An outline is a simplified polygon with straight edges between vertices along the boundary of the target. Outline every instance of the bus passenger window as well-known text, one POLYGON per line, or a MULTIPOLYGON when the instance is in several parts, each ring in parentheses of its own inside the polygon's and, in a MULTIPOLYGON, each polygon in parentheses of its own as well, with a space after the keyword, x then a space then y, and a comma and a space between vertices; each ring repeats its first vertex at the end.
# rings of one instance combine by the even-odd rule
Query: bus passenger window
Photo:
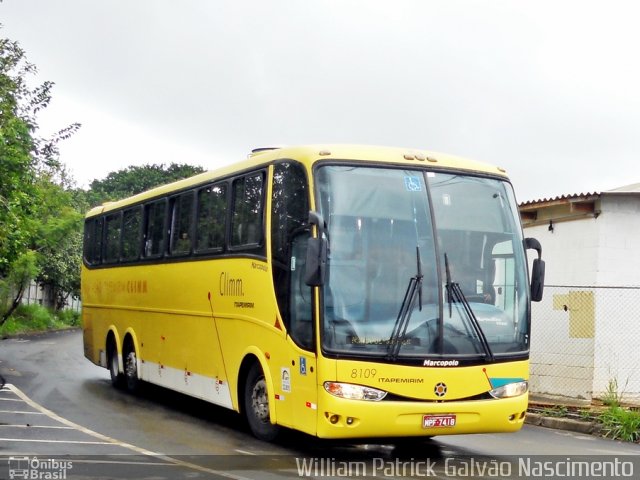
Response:
POLYGON ((182 255, 190 253, 191 249, 191 227, 193 216, 193 193, 190 192, 171 199, 170 211, 170 222, 171 241, 170 254, 175 255, 182 255))
POLYGON ((125 210, 123 214, 122 249, 122 260, 133 260, 138 259, 140 252, 140 238, 141 216, 141 209, 138 207, 126 210, 125 210))
POLYGON ((105 261, 107 262, 114 263, 119 261, 120 253, 120 248, 121 232, 122 226, 120 213, 116 213, 107 216, 105 228, 106 228, 105 243, 105 261))
POLYGON ((227 207, 227 184, 220 184, 206 187, 198 191, 197 200, 198 207, 197 220, 197 228, 196 251, 217 250, 223 250, 225 239, 225 223, 227 207))
POLYGON ((144 239, 145 239, 143 257, 154 257, 162 255, 164 248, 164 232, 166 203, 165 200, 151 203, 145 206, 145 213, 144 217, 145 221, 145 232, 144 239))
POLYGON ((85 261, 91 265, 96 265, 101 263, 102 257, 102 239, 104 220, 103 216, 85 221, 84 240, 84 248, 83 252, 85 261))
POLYGON ((233 183, 233 195, 232 230, 231 247, 257 246, 262 243, 263 195, 263 174, 262 172, 237 179, 233 183))

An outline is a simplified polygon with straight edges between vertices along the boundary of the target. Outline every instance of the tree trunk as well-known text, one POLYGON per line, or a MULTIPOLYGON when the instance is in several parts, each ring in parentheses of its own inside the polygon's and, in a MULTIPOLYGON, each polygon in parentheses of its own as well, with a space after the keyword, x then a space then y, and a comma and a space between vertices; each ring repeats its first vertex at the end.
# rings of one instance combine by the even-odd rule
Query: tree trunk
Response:
POLYGON ((4 324, 7 320, 20 304, 24 293, 24 287, 21 287, 12 302, 9 308, 2 316, 0 320, 0 326, 4 324))

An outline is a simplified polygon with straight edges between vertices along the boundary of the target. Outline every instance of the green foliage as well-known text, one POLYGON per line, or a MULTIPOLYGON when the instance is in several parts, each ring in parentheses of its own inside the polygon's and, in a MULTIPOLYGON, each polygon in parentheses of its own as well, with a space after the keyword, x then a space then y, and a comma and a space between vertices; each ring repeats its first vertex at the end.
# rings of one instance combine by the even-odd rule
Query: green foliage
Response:
POLYGON ((64 309, 66 310, 61 310, 56 313, 58 320, 63 324, 67 326, 76 327, 80 326, 81 322, 81 317, 80 313, 74 310, 68 309, 64 309))
POLYGON ((35 279, 53 293, 52 307, 59 310, 70 295, 79 296, 82 242, 83 213, 92 205, 129 196, 160 185, 201 173, 203 168, 179 164, 132 167, 112 173, 104 180, 94 180, 89 192, 74 190, 59 157, 58 145, 77 131, 80 125, 75 123, 64 128, 49 138, 38 137, 37 115, 51 102, 53 82, 45 82, 35 87, 29 86, 29 79, 37 72, 36 67, 27 61, 25 53, 17 42, 0 38, 0 327, 20 304, 21 293, 30 280, 35 279))
POLYGON ((0 304, 1 324, 18 305, 25 283, 37 276, 55 290, 62 287, 77 294, 79 279, 79 250, 81 231, 81 216, 74 193, 69 189, 70 181, 59 159, 58 143, 69 137, 79 128, 79 124, 73 124, 62 129, 50 138, 38 137, 37 114, 49 105, 53 83, 48 81, 34 88, 29 86, 28 78, 36 73, 36 68, 26 60, 25 53, 15 41, 0 38, 0 304))
POLYGON ((5 337, 18 334, 73 327, 77 327, 80 323, 80 317, 79 313, 71 310, 65 310, 57 313, 51 310, 38 305, 20 305, 0 328, 0 336, 5 337))
POLYGON ((540 412, 542 414, 549 417, 565 417, 568 413, 568 408, 563 405, 555 405, 553 406, 544 407, 540 412))
POLYGON ((98 205, 108 201, 116 201, 152 188, 189 177, 203 172, 204 168, 185 164, 172 163, 167 167, 163 164, 158 164, 138 166, 131 166, 115 172, 111 172, 105 179, 92 181, 88 201, 92 205, 98 205))
POLYGON ((74 206, 75 202, 73 192, 65 190, 60 186, 49 182, 44 182, 40 185, 41 199, 38 209, 38 224, 36 228, 39 240, 38 250, 42 257, 46 258, 36 279, 39 283, 50 287, 53 297, 53 304, 47 305, 57 309, 61 309, 70 295, 75 296, 80 296, 80 272, 82 245, 82 235, 83 215, 74 206))
POLYGON ((15 288, 23 290, 27 287, 31 279, 37 274, 39 269, 38 264, 39 257, 37 253, 31 250, 26 250, 12 265, 12 269, 7 278, 10 284, 15 288))
MULTIPOLYGON (((624 394, 624 390, 621 392, 619 389, 617 378, 613 378, 608 381, 607 387, 601 399, 604 405, 612 407, 617 407, 621 405, 624 394)), ((625 389, 628 384, 629 380, 628 378, 625 385, 625 389)))
POLYGON ((24 75, 34 69, 24 61, 24 53, 17 44, 6 39, 0 39, 0 160, 0 233, 0 277, 7 273, 9 266, 26 248, 28 241, 28 232, 24 230, 25 212, 29 212, 32 202, 34 172, 32 168, 34 159, 30 156, 34 148, 34 142, 31 136, 32 127, 27 116, 21 115, 23 110, 20 106, 20 100, 24 98, 28 91, 24 82, 24 75))
POLYGON ((598 417, 588 408, 583 408, 585 409, 580 409, 578 412, 580 419, 586 421, 591 421, 598 417))
POLYGON ((631 442, 636 442, 640 440, 640 412, 623 408, 619 406, 612 406, 600 415, 600 420, 602 424, 602 430, 605 436, 611 438, 631 442))
POLYGON ((33 278, 38 274, 39 270, 38 262, 39 260, 37 253, 31 250, 27 250, 18 257, 11 265, 8 273, 5 278, 0 279, 0 326, 4 323, 15 309, 19 306, 19 301, 23 292, 33 278))

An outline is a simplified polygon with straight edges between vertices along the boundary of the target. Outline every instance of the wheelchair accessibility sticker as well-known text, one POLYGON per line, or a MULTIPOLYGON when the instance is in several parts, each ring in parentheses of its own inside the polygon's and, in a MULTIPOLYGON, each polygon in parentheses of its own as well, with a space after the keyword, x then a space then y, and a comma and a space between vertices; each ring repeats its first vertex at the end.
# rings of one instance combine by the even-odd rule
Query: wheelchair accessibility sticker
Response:
POLYGON ((422 191, 422 186, 421 182, 420 177, 412 176, 405 176, 404 178, 404 182, 406 190, 410 192, 418 192, 422 191))

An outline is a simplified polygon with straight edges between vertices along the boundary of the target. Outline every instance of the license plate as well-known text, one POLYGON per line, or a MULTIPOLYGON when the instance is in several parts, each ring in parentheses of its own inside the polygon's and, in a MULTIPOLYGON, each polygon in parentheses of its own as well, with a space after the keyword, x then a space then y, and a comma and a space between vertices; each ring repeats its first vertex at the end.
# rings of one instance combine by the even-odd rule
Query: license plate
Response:
POLYGON ((454 427, 456 424, 456 415, 423 415, 423 428, 439 428, 454 427))

